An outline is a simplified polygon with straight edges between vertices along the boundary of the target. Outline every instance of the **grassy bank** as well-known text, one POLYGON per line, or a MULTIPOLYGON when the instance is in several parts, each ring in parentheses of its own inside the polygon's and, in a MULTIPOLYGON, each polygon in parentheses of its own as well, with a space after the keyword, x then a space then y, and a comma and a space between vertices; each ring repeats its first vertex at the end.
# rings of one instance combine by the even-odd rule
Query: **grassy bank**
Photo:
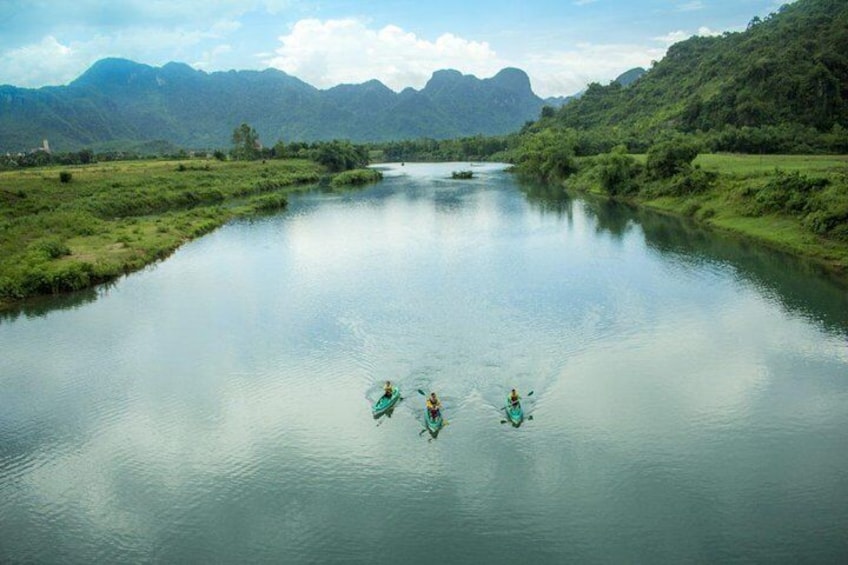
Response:
POLYGON ((313 185, 321 179, 323 169, 314 162, 305 160, 277 160, 242 162, 190 160, 117 162, 71 167, 49 167, 0 172, 0 307, 30 296, 79 290, 138 269, 169 254, 183 243, 220 226, 233 218, 286 206, 286 193, 313 185))
POLYGON ((376 169, 363 168, 346 171, 338 174, 331 180, 331 186, 338 188, 344 187, 359 186, 380 181, 383 177, 382 172, 376 169))
MULTIPOLYGON (((844 274, 848 273, 848 156, 806 156, 705 154, 697 156, 692 168, 668 178, 651 179, 639 170, 645 163, 645 156, 633 156, 630 178, 633 184, 617 195, 644 206, 691 217, 709 225, 741 234, 795 254, 815 259, 833 270, 844 274)), ((579 171, 565 182, 569 187, 605 194, 609 193, 609 181, 605 185, 601 171, 606 161, 602 158, 586 158, 580 165, 579 171)))

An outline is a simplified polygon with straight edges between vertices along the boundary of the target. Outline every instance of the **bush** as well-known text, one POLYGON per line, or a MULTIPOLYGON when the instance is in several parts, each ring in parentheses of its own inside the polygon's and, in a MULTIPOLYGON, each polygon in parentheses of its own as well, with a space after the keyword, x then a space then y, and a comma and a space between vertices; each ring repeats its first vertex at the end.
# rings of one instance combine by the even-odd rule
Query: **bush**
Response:
POLYGON ((641 169, 633 157, 627 154, 624 146, 618 146, 610 153, 599 156, 596 162, 596 169, 601 186, 609 195, 621 195, 636 192, 638 188, 635 180, 641 169))
POLYGON ((835 211, 821 210, 815 211, 807 215, 802 222, 805 227, 817 235, 828 236, 848 242, 848 209, 835 211))
POLYGON ((61 171, 59 174, 59 179, 61 183, 70 183, 72 179, 72 173, 67 171, 61 171))
POLYGON ((688 172, 694 159, 698 156, 699 146, 693 141, 680 137, 655 144, 649 149, 647 154, 646 169, 653 178, 659 179, 672 177, 677 174, 688 172))
POLYGON ((563 180, 579 170, 575 156, 576 133, 570 130, 564 131, 556 131, 548 129, 525 137, 516 151, 515 157, 516 169, 519 173, 545 181, 554 182, 563 180))
POLYGON ((335 173, 354 169, 366 166, 368 163, 368 154, 366 149, 362 146, 355 146, 347 141, 342 141, 335 140, 328 142, 320 142, 312 149, 312 159, 327 168, 330 172, 335 173))
POLYGON ((774 178, 755 194, 755 200, 757 208, 760 213, 770 213, 781 212, 791 214, 797 214, 808 210, 811 196, 825 187, 828 183, 827 179, 821 178, 809 178, 797 172, 787 173, 777 170, 774 178))
POLYGON ((685 196, 704 193, 712 187, 718 177, 718 173, 705 171, 698 166, 688 171, 675 177, 671 185, 671 193, 678 196, 685 196))
POLYGON ((365 184, 381 180, 383 176, 380 171, 373 169, 354 169, 356 170, 346 171, 335 176, 331 182, 331 186, 358 185, 365 184))
POLYGON ((287 199, 284 195, 276 193, 272 193, 256 198, 253 202, 254 209, 258 211, 271 211, 285 208, 288 203, 287 199))
POLYGON ((41 241, 38 245, 38 249, 42 251, 49 259, 54 259, 71 254, 69 247, 62 241, 57 238, 51 238, 41 241))

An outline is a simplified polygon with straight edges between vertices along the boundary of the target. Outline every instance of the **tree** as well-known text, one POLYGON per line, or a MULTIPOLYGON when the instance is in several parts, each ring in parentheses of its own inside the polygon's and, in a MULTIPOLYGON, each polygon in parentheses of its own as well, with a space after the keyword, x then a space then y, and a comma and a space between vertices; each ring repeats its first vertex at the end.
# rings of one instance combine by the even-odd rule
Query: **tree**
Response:
POLYGON ((253 160, 259 158, 261 151, 261 146, 258 135, 255 129, 246 123, 243 123, 235 129, 232 136, 232 140, 234 147, 232 153, 234 159, 253 160))
POLYGON ((288 157, 287 149, 285 144, 281 139, 272 147, 272 155, 274 158, 281 159, 288 157))
POLYGON ((625 146, 617 146, 609 153, 601 155, 597 158, 597 173, 602 187, 609 195, 621 195, 636 191, 637 187, 634 179, 638 175, 640 167, 632 156, 628 155, 625 146))
POLYGON ((547 181, 562 181, 577 170, 575 158, 576 133, 572 130, 561 130, 545 129, 540 132, 525 136, 516 152, 515 158, 517 170, 521 173, 547 181))
POLYGON ((677 136, 670 140, 657 143, 648 150, 646 162, 646 168, 650 175, 656 178, 669 178, 679 173, 686 172, 691 168, 691 163, 697 156, 699 152, 699 146, 694 142, 682 136, 677 136))
POLYGON ((362 146, 355 146, 347 141, 334 140, 329 142, 319 142, 313 146, 311 158, 325 167, 331 172, 340 172, 366 166, 368 162, 367 150, 362 146))

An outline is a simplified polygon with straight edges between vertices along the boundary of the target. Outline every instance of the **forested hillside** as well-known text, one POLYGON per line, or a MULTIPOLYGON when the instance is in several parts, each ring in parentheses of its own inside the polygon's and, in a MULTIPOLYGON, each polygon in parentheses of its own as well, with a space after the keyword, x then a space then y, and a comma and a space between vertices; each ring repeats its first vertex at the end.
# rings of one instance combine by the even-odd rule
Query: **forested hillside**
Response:
POLYGON ((728 33, 715 37, 695 37, 673 45, 665 57, 627 89, 616 83, 605 86, 592 83, 580 99, 561 108, 546 125, 594 131, 603 137, 615 137, 609 142, 635 144, 635 149, 645 149, 645 142, 672 131, 703 134, 709 147, 716 150, 772 152, 848 151, 848 3, 844 0, 801 0, 783 7, 764 19, 753 18, 744 32, 728 33))
POLYGON ((671 47, 666 57, 626 89, 616 83, 605 86, 593 84, 581 98, 555 111, 544 110, 541 119, 525 128, 509 150, 518 171, 558 186, 599 193, 687 215, 723 228, 743 232, 788 250, 817 258, 840 271, 848 270, 848 179, 843 158, 835 158, 822 168, 809 153, 848 153, 848 3, 844 0, 799 0, 762 20, 754 18, 746 31, 707 38, 695 37, 671 47), (749 161, 742 167, 726 155, 710 162, 703 154, 722 152, 765 154, 806 154, 802 163, 781 155, 765 158, 770 165, 752 174, 749 161))

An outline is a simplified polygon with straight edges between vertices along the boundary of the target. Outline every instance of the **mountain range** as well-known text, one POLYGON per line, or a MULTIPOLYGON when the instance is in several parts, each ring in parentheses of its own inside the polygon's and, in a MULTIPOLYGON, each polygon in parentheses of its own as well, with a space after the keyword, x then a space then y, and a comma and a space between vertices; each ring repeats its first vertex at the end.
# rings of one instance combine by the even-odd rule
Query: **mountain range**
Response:
POLYGON ((435 72, 422 90, 407 88, 397 94, 377 80, 320 90, 280 70, 203 72, 181 63, 169 63, 159 68, 124 59, 110 58, 98 61, 69 85, 31 89, 0 85, 0 151, 12 152, 40 146, 46 138, 53 150, 128 148, 160 139, 181 148, 229 148, 233 131, 242 121, 253 126, 266 146, 279 142, 343 139, 359 142, 427 138, 442 139, 475 135, 497 135, 515 132, 528 121, 537 118, 544 105, 561 106, 571 98, 542 99, 533 92, 526 72, 509 67, 484 80, 449 69, 435 72))

